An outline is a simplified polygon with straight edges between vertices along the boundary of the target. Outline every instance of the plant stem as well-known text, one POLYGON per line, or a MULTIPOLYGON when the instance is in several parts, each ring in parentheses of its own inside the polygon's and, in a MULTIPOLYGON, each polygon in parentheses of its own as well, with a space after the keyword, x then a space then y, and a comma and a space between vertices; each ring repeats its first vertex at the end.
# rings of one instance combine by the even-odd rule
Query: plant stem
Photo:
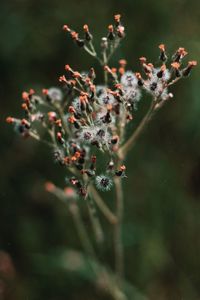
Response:
MULTIPOLYGON (((118 221, 114 226, 114 243, 115 259, 115 263, 116 273, 118 277, 118 280, 122 279, 124 274, 124 254, 122 238, 122 225, 123 221, 124 205, 124 200, 121 177, 115 176, 114 179, 116 198, 116 213, 117 221, 118 221)), ((124 138, 125 128, 126 113, 123 109, 121 117, 121 122, 119 122, 118 131, 119 136, 122 142, 124 138)), ((118 157, 116 163, 117 164, 117 168, 119 168, 123 160, 120 157, 118 152, 118 157)))
POLYGON ((115 262, 116 272, 118 276, 118 280, 119 279, 123 278, 124 272, 124 255, 123 251, 122 234, 122 229, 123 213, 124 209, 123 198, 123 194, 121 178, 119 177, 115 177, 114 181, 115 185, 116 195, 116 214, 118 222, 114 225, 114 244, 115 258, 115 262))
POLYGON ((110 58, 111 58, 115 51, 118 47, 120 43, 120 39, 118 38, 115 42, 113 46, 114 47, 112 47, 107 59, 107 62, 109 62, 110 58))
POLYGON ((134 145, 136 141, 140 135, 144 130, 147 125, 151 119, 155 111, 155 106, 157 102, 154 100, 153 100, 149 109, 147 113, 142 120, 136 129, 128 140, 119 150, 118 154, 121 160, 124 160, 126 156, 129 151, 134 145))
POLYGON ((90 241, 86 229, 85 231, 85 226, 81 218, 78 206, 75 204, 71 204, 69 207, 69 209, 72 215, 77 231, 83 247, 86 253, 90 256, 94 258, 95 258, 95 254, 94 250, 90 241))
POLYGON ((104 236, 102 228, 99 220, 95 206, 93 200, 89 195, 86 199, 87 205, 89 212, 90 217, 92 225, 96 240, 99 246, 101 246, 103 241, 104 241, 104 236))
MULTIPOLYGON (((105 67, 106 66, 108 61, 107 58, 106 49, 104 49, 103 52, 103 67, 105 67)), ((106 86, 108 82, 108 75, 106 70, 104 70, 104 82, 106 86)))
POLYGON ((97 59, 102 66, 102 61, 101 60, 97 55, 97 53, 90 49, 85 45, 84 47, 85 51, 93 57, 97 59))
POLYGON ((43 143, 52 148, 54 147, 54 144, 40 138, 40 136, 32 131, 29 131, 29 136, 38 141, 43 143))
POLYGON ((70 135, 70 131, 68 127, 67 128, 67 124, 65 120, 64 115, 63 109, 59 106, 56 106, 56 107, 61 119, 63 128, 64 128, 65 134, 66 134, 70 135))
POLYGON ((85 225, 82 220, 79 207, 77 203, 74 200, 66 199, 66 197, 63 191, 59 188, 55 188, 55 189, 52 193, 67 207, 72 217, 78 234, 80 239, 81 244, 84 250, 87 255, 93 257, 95 260, 96 258, 95 252, 94 250, 91 242, 87 232, 85 228, 85 225))
POLYGON ((116 224, 117 222, 117 218, 108 207, 104 202, 100 195, 99 194, 96 190, 93 185, 90 185, 89 187, 89 191, 91 194, 96 204, 99 208, 108 221, 112 224, 116 224))

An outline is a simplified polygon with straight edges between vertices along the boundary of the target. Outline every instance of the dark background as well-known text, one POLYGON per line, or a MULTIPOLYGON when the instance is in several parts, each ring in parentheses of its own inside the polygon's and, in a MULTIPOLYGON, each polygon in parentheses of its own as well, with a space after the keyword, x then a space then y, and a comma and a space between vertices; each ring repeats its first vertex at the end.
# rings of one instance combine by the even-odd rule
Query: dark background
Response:
MULTIPOLYGON (((123 44, 113 58, 111 64, 115 65, 119 58, 127 58, 130 68, 138 70, 138 56, 147 56, 150 61, 155 62, 158 57, 158 44, 164 42, 167 46, 168 52, 173 53, 180 45, 189 51, 189 59, 199 60, 200 46, 200 2, 196 0, 123 0, 104 0, 60 1, 48 0, 7 0, 0 3, 0 60, 1 70, 0 93, 1 114, 0 131, 1 136, 0 145, 0 237, 1 249, 10 254, 15 268, 17 281, 12 290, 7 291, 7 299, 60 299, 104 299, 90 283, 77 276, 69 274, 51 265, 51 261, 39 267, 32 258, 33 254, 46 255, 55 251, 70 248, 81 248, 71 220, 59 202, 44 191, 43 184, 45 180, 51 180, 64 187, 64 171, 52 161, 50 152, 46 147, 30 140, 25 141, 18 137, 4 121, 7 115, 20 116, 21 92, 32 87, 36 90, 46 87, 58 85, 58 76, 63 73, 63 66, 68 63, 78 70, 85 70, 94 65, 99 75, 97 81, 101 83, 102 76, 96 62, 72 43, 61 30, 63 24, 70 24, 75 30, 80 31, 83 24, 88 23, 94 35, 97 48, 100 37, 105 34, 107 25, 112 22, 113 14, 122 13, 127 34, 123 44)), ((172 90, 175 95, 174 99, 156 116, 127 158, 128 178, 124 183, 125 197, 125 215, 123 235, 126 257, 126 278, 151 299, 188 299, 192 300, 200 298, 200 145, 200 104, 199 93, 200 89, 199 68, 196 68, 191 77, 178 83, 172 90)), ((148 107, 149 100, 144 97, 135 118, 135 125, 148 107)), ((106 261, 112 268, 113 262, 110 238, 106 244, 106 261)), ((108 196, 105 201, 111 201, 108 196)))

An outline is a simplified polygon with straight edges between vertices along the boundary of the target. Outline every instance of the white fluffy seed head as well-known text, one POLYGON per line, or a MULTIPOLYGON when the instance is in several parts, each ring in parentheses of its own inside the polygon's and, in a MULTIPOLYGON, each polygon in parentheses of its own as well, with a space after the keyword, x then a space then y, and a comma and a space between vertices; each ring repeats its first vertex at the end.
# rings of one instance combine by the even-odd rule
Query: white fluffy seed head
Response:
POLYGON ((113 182, 111 178, 102 174, 103 175, 100 175, 96 176, 95 182, 98 189, 102 191, 109 191, 111 188, 113 184, 113 182))
POLYGON ((125 87, 137 86, 137 81, 138 81, 135 75, 132 71, 128 71, 124 73, 121 78, 121 84, 125 87))
POLYGON ((78 113, 81 113, 80 102, 79 97, 78 97, 74 98, 74 100, 72 101, 72 105, 78 113))
POLYGON ((49 88, 48 91, 48 96, 51 100, 53 102, 58 102, 62 101, 63 95, 60 89, 53 87, 51 88, 49 88))
POLYGON ((81 131, 80 129, 79 133, 78 133, 80 141, 87 144, 91 144, 94 140, 95 141, 102 145, 107 145, 109 142, 111 136, 106 126, 92 126, 88 127, 84 127, 81 131))
POLYGON ((103 85, 96 85, 96 90, 97 96, 99 96, 104 92, 105 92, 107 87, 103 85))
POLYGON ((137 87, 126 87, 124 90, 125 94, 124 92, 124 97, 128 102, 133 104, 134 109, 137 110, 137 105, 140 100, 142 95, 140 89, 137 87))
POLYGON ((107 92, 105 89, 104 92, 103 90, 99 96, 98 100, 100 105, 114 104, 115 103, 115 99, 114 96, 108 93, 107 92))

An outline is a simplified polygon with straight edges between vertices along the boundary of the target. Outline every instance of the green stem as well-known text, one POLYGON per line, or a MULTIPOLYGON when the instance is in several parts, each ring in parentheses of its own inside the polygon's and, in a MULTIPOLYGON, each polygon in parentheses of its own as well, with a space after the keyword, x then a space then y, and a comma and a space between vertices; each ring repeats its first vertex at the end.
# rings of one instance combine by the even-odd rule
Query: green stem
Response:
POLYGON ((91 244, 86 230, 85 231, 85 226, 81 218, 78 206, 76 204, 72 203, 71 205, 70 203, 69 209, 72 215, 77 231, 83 247, 86 253, 90 256, 94 258, 95 258, 95 253, 93 248, 91 244))
POLYGON ((42 139, 41 139, 39 135, 32 131, 29 131, 29 136, 38 141, 41 142, 46 145, 52 148, 54 147, 54 144, 42 139))
POLYGON ((124 160, 127 154, 131 148, 135 145, 136 141, 144 130, 151 119, 155 111, 155 107, 157 102, 154 100, 153 100, 149 109, 147 113, 142 120, 136 129, 125 144, 119 149, 118 154, 121 160, 124 160))
POLYGON ((66 119, 65 121, 63 109, 59 106, 56 106, 56 108, 60 116, 62 123, 63 129, 64 127, 65 134, 66 134, 70 135, 70 131, 68 127, 67 126, 66 119))
MULTIPOLYGON (((103 66, 106 66, 108 62, 107 58, 106 49, 104 49, 103 52, 103 66)), ((108 75, 107 71, 104 70, 104 82, 106 86, 108 82, 108 75)))
POLYGON ((92 225, 96 240, 98 244, 98 245, 102 245, 102 244, 104 240, 104 234, 99 220, 95 206, 93 200, 89 195, 86 200, 87 205, 89 212, 92 225))
POLYGON ((115 260, 115 264, 116 272, 118 276, 118 280, 119 279, 123 278, 124 272, 124 255, 122 239, 122 229, 123 213, 124 209, 123 198, 123 194, 121 178, 116 176, 114 180, 116 192, 116 214, 118 222, 114 225, 114 240, 115 260))
POLYGON ((108 207, 104 202, 102 198, 101 198, 99 194, 96 190, 93 185, 90 185, 89 187, 89 191, 91 194, 96 204, 101 211, 105 218, 112 224, 116 224, 117 222, 117 218, 108 207))

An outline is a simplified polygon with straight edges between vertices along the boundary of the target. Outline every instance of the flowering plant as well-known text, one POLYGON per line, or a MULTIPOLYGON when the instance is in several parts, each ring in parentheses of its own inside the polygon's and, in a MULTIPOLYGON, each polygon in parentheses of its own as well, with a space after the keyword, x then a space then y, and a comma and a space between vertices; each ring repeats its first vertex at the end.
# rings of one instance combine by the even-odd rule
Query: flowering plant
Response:
MULTIPOLYGON (((24 137, 31 137, 48 145, 53 152, 54 160, 67 170, 69 174, 66 179, 66 187, 62 189, 49 182, 45 184, 46 190, 54 194, 67 205, 76 225, 83 246, 86 254, 98 263, 98 256, 82 221, 78 199, 83 199, 88 209, 97 245, 102 246, 105 234, 98 216, 98 210, 113 227, 114 245, 116 272, 114 278, 121 283, 124 271, 123 247, 121 236, 123 217, 123 195, 122 182, 126 177, 126 168, 124 164, 128 153, 153 116, 169 101, 174 97, 169 88, 181 79, 189 76, 193 67, 197 65, 197 61, 189 61, 187 65, 182 66, 183 60, 188 53, 183 47, 178 48, 168 64, 168 56, 164 44, 159 44, 159 66, 155 66, 147 61, 146 57, 139 58, 144 75, 140 73, 127 70, 127 63, 125 59, 120 59, 118 67, 110 67, 109 62, 111 57, 125 36, 125 29, 121 21, 121 15, 114 15, 114 25, 109 25, 106 37, 102 37, 100 45, 101 49, 99 56, 93 44, 93 37, 87 25, 83 25, 84 37, 80 39, 79 34, 66 25, 63 26, 64 32, 68 34, 76 44, 99 62, 104 72, 104 83, 100 85, 96 84, 96 76, 95 71, 92 67, 88 72, 80 72, 74 69, 69 65, 65 65, 66 74, 58 77, 62 88, 55 88, 43 89, 41 95, 37 95, 33 89, 22 93, 24 117, 20 119, 8 117, 6 121, 14 126, 15 130, 24 137), (126 128, 128 123, 134 121, 134 116, 137 112, 138 105, 144 93, 151 94, 150 108, 134 132, 127 139, 126 128), (114 213, 101 197, 101 192, 108 191, 114 187, 116 192, 115 202, 116 208, 114 213), (102 168, 100 154, 102 152, 107 160, 103 173, 98 170, 102 168), (48 136, 45 140, 40 131, 41 126, 45 129, 48 136)), ((109 291, 115 299, 126 299, 122 291, 113 283, 105 268, 103 272, 107 279, 106 284, 109 287, 109 291)), ((99 274, 99 269, 92 264, 92 268, 99 274)))

